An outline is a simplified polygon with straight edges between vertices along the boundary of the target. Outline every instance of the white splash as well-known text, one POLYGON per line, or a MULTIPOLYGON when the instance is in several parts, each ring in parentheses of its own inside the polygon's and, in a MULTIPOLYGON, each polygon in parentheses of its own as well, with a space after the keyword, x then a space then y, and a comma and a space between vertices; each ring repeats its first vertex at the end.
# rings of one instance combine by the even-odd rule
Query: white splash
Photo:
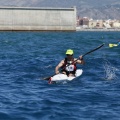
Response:
POLYGON ((52 68, 52 65, 47 65, 49 66, 45 66, 45 68, 52 68))
POLYGON ((105 59, 104 62, 103 66, 104 64, 104 68, 105 72, 104 70, 105 74, 105 79, 110 80, 114 79, 118 79, 117 75, 116 74, 117 71, 119 71, 119 69, 113 66, 112 65, 109 61, 105 59))

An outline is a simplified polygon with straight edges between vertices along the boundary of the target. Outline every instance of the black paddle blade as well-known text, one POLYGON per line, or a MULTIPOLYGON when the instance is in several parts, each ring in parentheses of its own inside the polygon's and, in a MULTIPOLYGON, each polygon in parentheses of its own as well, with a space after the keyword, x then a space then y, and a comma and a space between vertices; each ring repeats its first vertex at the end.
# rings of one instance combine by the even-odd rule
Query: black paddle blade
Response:
POLYGON ((49 79, 55 75, 56 74, 52 75, 48 77, 44 77, 43 80, 51 80, 49 79))
POLYGON ((48 80, 52 77, 44 77, 43 80, 48 80))

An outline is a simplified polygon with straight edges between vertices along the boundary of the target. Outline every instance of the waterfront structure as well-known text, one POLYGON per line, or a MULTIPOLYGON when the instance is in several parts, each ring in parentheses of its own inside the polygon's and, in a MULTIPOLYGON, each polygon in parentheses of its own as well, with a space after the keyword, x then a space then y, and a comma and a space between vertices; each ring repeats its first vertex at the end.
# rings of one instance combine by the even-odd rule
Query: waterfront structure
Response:
POLYGON ((120 20, 118 20, 114 22, 113 25, 114 28, 120 28, 120 20))
POLYGON ((103 28, 103 20, 90 20, 89 23, 88 27, 91 28, 103 28))
POLYGON ((95 28, 97 23, 97 21, 95 20, 90 20, 88 24, 88 27, 91 28, 95 28))
POLYGON ((75 7, 71 8, 41 8, 35 7, 37 8, 29 7, 1 7, 0 10, 0 30, 17 30, 21 31, 25 30, 29 31, 27 30, 37 31, 35 30, 42 31, 75 31, 76 29, 76 9, 75 7))
POLYGON ((82 18, 78 16, 77 18, 76 25, 76 31, 120 31, 120 20, 115 20, 117 19, 111 20, 112 19, 104 20, 93 20, 91 17, 90 19, 86 17, 84 17, 82 18))

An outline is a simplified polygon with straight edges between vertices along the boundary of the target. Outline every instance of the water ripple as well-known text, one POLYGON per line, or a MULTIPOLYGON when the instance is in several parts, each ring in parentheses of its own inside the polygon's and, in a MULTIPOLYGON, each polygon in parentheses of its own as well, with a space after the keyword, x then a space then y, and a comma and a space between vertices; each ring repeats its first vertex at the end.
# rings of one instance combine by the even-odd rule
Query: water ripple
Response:
POLYGON ((119 99, 120 97, 119 70, 120 66, 119 61, 120 52, 119 47, 114 48, 110 49, 107 45, 111 42, 114 42, 120 38, 119 32, 0 32, 0 38, 1 36, 0 45, 0 97, 0 120, 68 120, 100 120, 118 120, 120 117, 120 111, 119 113, 120 105, 119 99), (75 80, 64 84, 50 84, 46 81, 42 80, 42 78, 54 74, 54 69, 58 62, 65 57, 65 50, 71 48, 75 51, 74 57, 78 58, 82 54, 84 54, 89 51, 95 48, 102 43, 105 43, 105 46, 98 50, 92 53, 85 56, 86 65, 77 67, 83 69, 83 73, 81 77, 75 80))

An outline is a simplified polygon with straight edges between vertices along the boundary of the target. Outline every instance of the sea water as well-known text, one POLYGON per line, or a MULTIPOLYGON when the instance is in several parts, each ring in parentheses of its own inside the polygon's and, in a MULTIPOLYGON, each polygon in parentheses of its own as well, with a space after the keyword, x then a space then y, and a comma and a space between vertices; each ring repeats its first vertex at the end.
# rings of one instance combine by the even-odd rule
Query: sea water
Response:
POLYGON ((119 120, 120 118, 120 46, 117 47, 109 48, 108 43, 117 43, 120 38, 120 32, 0 32, 0 120, 119 120), (48 84, 48 81, 43 80, 43 78, 53 75, 55 67, 61 60, 65 58, 65 53, 67 49, 74 49, 74 57, 78 58, 79 56, 84 54, 97 47, 105 42, 105 44, 103 47, 89 54, 84 57, 85 65, 78 65, 78 68, 83 69, 83 73, 82 76, 70 82, 62 84, 48 84))

